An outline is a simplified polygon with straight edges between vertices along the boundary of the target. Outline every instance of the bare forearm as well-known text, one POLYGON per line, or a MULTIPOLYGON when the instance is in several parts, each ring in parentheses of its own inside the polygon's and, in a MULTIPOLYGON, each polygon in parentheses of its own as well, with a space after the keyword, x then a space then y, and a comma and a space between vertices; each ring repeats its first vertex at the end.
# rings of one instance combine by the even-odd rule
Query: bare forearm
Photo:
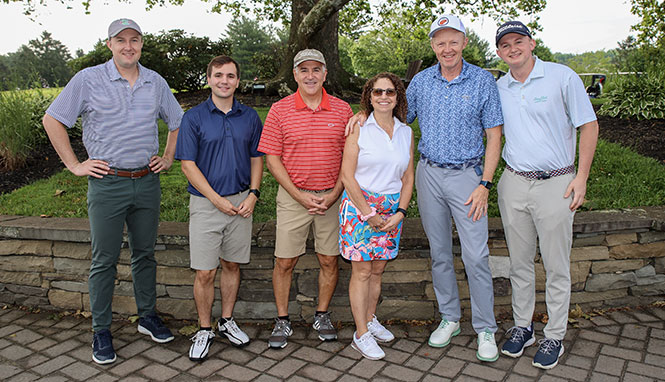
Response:
POLYGON ((194 161, 182 160, 181 163, 181 168, 188 180, 192 185, 198 191, 209 200, 213 200, 220 195, 212 188, 207 180, 194 161))
POLYGON ((589 174, 596 148, 599 129, 597 121, 593 121, 583 125, 580 128, 579 154, 577 176, 582 176, 584 180, 588 179, 589 174))
POLYGON ((179 129, 175 129, 177 130, 169 131, 163 155, 162 156, 163 158, 173 162, 174 158, 177 139, 179 129))
POLYGON ((496 169, 500 158, 501 150, 501 136, 502 126, 498 126, 493 128, 485 130, 487 135, 487 143, 482 180, 492 181, 496 169))
POLYGON ((70 171, 79 163, 79 161, 72 148, 68 134, 64 125, 46 113, 43 119, 43 124, 50 141, 58 154, 61 160, 70 171))
POLYGON ((263 172, 263 157, 254 157, 250 159, 250 189, 258 189, 260 188, 263 172))
POLYGON ((284 165, 281 160, 281 157, 276 155, 266 155, 266 164, 269 170, 278 183, 295 199, 297 200, 297 196, 299 192, 296 186, 292 182, 284 165))

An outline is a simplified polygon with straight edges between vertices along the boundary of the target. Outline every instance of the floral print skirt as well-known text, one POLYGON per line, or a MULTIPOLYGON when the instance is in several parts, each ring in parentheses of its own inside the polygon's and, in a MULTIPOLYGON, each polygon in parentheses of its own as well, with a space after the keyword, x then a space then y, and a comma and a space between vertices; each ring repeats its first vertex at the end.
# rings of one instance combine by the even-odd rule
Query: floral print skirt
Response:
MULTIPOLYGON (((346 259, 352 261, 392 260, 397 256, 402 227, 402 222, 393 230, 388 232, 376 231, 366 222, 360 221, 360 213, 349 197, 345 190, 342 195, 339 218, 340 222, 340 230, 339 239, 341 255, 346 259)), ((399 205, 400 193, 390 194, 382 194, 361 190, 370 207, 374 207, 379 215, 387 219, 395 213, 399 205)))

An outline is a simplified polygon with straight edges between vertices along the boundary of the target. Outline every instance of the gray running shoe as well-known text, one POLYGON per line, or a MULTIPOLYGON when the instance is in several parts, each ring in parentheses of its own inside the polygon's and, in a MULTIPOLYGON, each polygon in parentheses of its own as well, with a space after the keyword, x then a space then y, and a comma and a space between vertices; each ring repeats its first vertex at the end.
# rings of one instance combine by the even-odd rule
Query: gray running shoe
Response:
POLYGON ((313 328, 318 331, 318 338, 322 341, 332 341, 337 339, 337 335, 336 330, 331 321, 329 312, 319 314, 315 314, 314 319, 313 328))
POLYGON ((275 321, 275 326, 268 340, 268 346, 271 348, 284 348, 287 344, 287 338, 292 335, 293 331, 292 330, 290 321, 277 318, 275 321))

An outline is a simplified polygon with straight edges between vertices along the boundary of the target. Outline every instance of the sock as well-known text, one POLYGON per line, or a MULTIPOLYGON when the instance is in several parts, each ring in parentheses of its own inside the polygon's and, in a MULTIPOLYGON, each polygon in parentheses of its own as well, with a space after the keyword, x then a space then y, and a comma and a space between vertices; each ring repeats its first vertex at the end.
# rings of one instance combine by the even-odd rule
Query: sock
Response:
POLYGON ((200 327, 200 330, 203 331, 203 330, 207 331, 211 331, 213 329, 210 327, 200 327))
POLYGON ((316 310, 315 315, 318 315, 327 313, 327 311, 317 311, 316 310))
POLYGON ((283 320, 285 320, 290 321, 289 316, 290 315, 285 315, 287 316, 278 316, 278 319, 283 320))
POLYGON ((224 324, 229 321, 230 321, 232 317, 220 317, 220 321, 223 325, 224 324))

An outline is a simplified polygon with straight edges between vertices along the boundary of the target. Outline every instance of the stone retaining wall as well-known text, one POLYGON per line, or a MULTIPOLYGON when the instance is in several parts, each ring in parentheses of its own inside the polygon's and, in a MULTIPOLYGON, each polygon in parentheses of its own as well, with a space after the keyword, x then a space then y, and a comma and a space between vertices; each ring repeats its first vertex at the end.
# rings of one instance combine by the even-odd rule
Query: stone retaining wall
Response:
MULTIPOLYGON (((572 292, 571 305, 579 304, 584 308, 645 304, 665 296, 665 207, 624 211, 602 212, 584 212, 576 214, 574 247, 571 254, 572 292)), ((87 278, 90 261, 89 229, 87 220, 79 219, 0 216, 0 302, 53 309, 89 310, 87 278)), ((437 317, 437 306, 432 286, 427 241, 419 219, 409 219, 405 224, 399 257, 388 265, 383 278, 383 292, 378 311, 382 319, 432 319, 437 317)), ((194 272, 189 269, 188 238, 187 223, 161 222, 156 246, 158 310, 180 319, 196 319, 192 290, 194 272)), ((242 281, 234 317, 243 320, 265 320, 275 316, 271 279, 275 233, 274 222, 254 224, 251 264, 241 266, 242 281)), ((314 312, 317 293, 318 263, 309 244, 308 254, 300 258, 294 274, 289 312, 293 318, 310 319, 314 312)), ((490 222, 490 264, 494 280, 495 306, 497 313, 510 312, 509 259, 500 220, 494 217, 490 222)), ((128 250, 125 243, 121 252, 113 305, 114 313, 135 314, 128 250)), ((350 270, 349 264, 340 261, 340 278, 331 307, 335 320, 352 321, 347 292, 350 270)), ((470 315, 469 291, 459 252, 459 242, 455 239, 455 266, 465 317, 470 315)), ((537 257, 537 311, 545 312, 544 293, 545 276, 541 260, 537 257)), ((219 291, 212 313, 220 315, 219 291)))

